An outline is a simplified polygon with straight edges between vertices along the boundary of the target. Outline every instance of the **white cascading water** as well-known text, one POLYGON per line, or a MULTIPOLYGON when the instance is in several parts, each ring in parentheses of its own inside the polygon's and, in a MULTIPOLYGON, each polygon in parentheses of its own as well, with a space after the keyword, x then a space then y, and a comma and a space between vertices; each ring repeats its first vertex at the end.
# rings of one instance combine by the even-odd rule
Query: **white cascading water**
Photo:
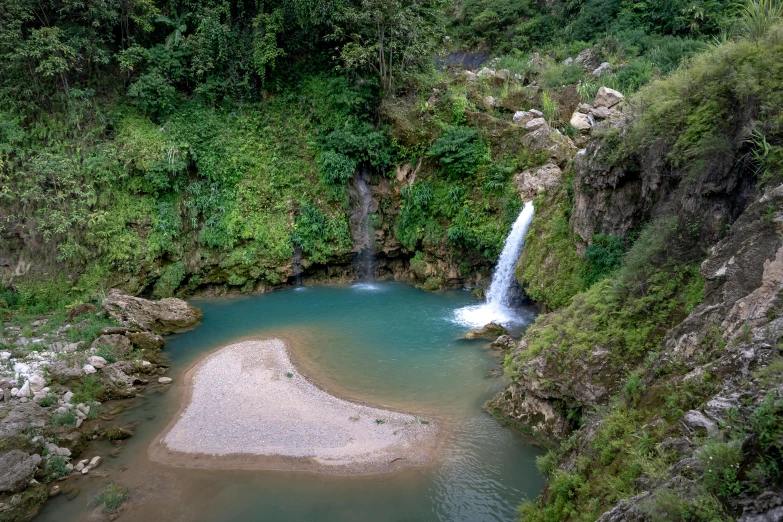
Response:
POLYGON ((532 201, 527 201, 524 206, 506 239, 486 296, 486 303, 480 305, 467 307, 457 310, 456 317, 457 322, 473 327, 482 327, 490 322, 503 323, 515 322, 517 315, 509 306, 509 293, 513 283, 515 267, 524 244, 526 234, 534 216, 534 207, 532 201))

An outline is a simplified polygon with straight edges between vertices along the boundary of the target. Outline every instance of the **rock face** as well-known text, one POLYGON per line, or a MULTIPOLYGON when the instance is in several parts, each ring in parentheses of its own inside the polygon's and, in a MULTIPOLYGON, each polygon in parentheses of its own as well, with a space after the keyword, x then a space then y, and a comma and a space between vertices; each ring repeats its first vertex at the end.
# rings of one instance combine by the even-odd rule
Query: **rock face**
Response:
POLYGON ((112 290, 102 303, 102 307, 120 323, 127 326, 134 326, 161 335, 185 331, 197 325, 202 317, 202 312, 197 308, 191 306, 181 299, 173 298, 166 298, 156 302, 127 295, 117 290, 112 290))
POLYGON ((13 493, 20 491, 26 486, 33 477, 37 467, 34 459, 25 452, 18 450, 12 450, 0 456, 0 492, 13 493))
POLYGON ((552 189, 560 183, 562 176, 562 170, 556 165, 552 163, 547 163, 546 165, 536 168, 526 170, 514 177, 514 185, 521 197, 523 201, 529 201, 548 189, 552 189))

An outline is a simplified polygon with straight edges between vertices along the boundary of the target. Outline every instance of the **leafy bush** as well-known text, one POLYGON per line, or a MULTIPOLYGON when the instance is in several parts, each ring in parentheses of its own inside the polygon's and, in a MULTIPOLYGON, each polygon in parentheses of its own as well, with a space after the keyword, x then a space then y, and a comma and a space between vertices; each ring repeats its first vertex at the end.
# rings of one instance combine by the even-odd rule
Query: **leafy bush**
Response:
POLYGON ((448 126, 443 134, 431 147, 427 155, 436 159, 449 177, 454 180, 473 177, 484 159, 486 151, 477 131, 471 128, 462 126, 448 126))
POLYGON ((60 413, 53 413, 51 417, 51 421, 52 425, 57 426, 76 425, 77 421, 77 418, 75 414, 71 409, 66 412, 60 413))
POLYGON ((585 254, 586 263, 584 277, 585 283, 588 287, 597 281, 619 268, 625 252, 625 243, 623 238, 617 236, 600 234, 595 234, 592 239, 592 243, 587 248, 585 254))
POLYGON ((321 153, 318 162, 318 170, 322 181, 328 185, 343 185, 352 177, 356 170, 357 166, 357 162, 346 155, 329 150, 321 153))
POLYGON ((111 514, 116 513, 119 511, 122 505, 129 497, 129 492, 128 488, 124 488, 114 483, 111 483, 101 490, 91 502, 93 505, 100 506, 103 513, 111 514))
POLYGON ((73 388, 72 404, 77 404, 82 403, 89 404, 96 401, 100 401, 103 397, 104 392, 99 379, 94 375, 87 375, 78 383, 73 388))
POLYGON ((740 464, 743 460, 741 448, 741 441, 733 441, 727 442, 715 440, 710 440, 697 451, 696 456, 699 463, 703 469, 702 478, 706 487, 715 494, 727 498, 740 492, 740 484, 738 478, 740 464))
POLYGON ((69 474, 69 471, 67 467, 67 463, 64 457, 57 455, 52 455, 47 460, 44 468, 48 476, 53 480, 69 474))

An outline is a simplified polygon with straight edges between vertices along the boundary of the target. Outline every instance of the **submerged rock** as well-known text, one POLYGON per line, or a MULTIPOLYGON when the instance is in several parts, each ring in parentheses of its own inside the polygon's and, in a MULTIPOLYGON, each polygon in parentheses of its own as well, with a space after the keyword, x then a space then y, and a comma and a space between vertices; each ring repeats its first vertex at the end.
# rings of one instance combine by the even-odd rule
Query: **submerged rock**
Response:
POLYGON ((195 326, 201 321, 202 315, 201 310, 189 305, 183 300, 175 298, 166 298, 156 302, 128 295, 116 289, 110 292, 108 296, 102 303, 102 307, 119 322, 126 326, 135 326, 162 335, 185 331, 195 326))

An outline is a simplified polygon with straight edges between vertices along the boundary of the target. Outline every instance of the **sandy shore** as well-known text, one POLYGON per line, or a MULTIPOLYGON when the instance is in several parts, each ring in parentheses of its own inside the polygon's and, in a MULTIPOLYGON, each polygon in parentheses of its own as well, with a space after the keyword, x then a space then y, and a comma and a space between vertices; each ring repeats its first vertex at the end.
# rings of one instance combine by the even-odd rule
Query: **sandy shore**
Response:
POLYGON ((178 466, 232 469, 270 469, 305 470, 339 474, 354 474, 384 472, 407 466, 424 464, 431 460, 439 439, 435 423, 415 416, 350 402, 331 395, 314 385, 301 375, 291 361, 284 342, 278 339, 243 341, 229 345, 209 354, 186 373, 185 407, 164 433, 153 442, 149 452, 153 460, 178 466))

